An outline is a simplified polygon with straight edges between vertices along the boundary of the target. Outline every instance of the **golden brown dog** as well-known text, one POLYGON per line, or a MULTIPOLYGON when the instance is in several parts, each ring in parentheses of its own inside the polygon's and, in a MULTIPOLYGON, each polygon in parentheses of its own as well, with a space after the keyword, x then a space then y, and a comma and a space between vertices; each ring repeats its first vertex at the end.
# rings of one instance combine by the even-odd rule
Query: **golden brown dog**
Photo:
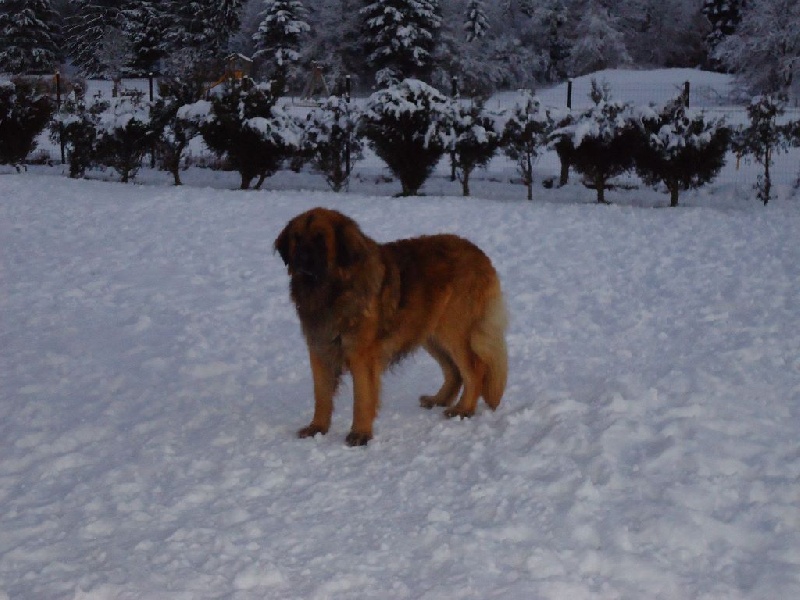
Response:
POLYGON ((421 345, 441 366, 445 381, 435 395, 420 398, 422 407, 444 406, 447 417, 471 417, 480 395, 493 410, 499 405, 506 384, 507 358, 505 339, 506 313, 498 277, 488 257, 471 242, 453 235, 435 235, 380 244, 365 235, 353 220, 336 211, 317 207, 290 220, 273 244, 288 268, 291 293, 308 347, 314 384, 315 411, 310 424, 298 432, 299 438, 327 433, 331 422, 334 396, 342 374, 348 369, 352 374, 354 390, 353 423, 345 442, 349 445, 365 445, 372 437, 374 420, 379 407, 381 374, 385 369, 421 345), (463 391, 456 405, 451 406, 462 385, 463 391))

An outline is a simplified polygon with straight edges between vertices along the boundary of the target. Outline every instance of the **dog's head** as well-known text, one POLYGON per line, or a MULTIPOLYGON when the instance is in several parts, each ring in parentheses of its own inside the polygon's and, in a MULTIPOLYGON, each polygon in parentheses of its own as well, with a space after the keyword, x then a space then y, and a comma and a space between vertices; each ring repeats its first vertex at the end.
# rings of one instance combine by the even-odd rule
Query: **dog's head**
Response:
POLYGON ((320 283, 360 262, 369 252, 369 240, 352 219, 336 211, 322 208, 315 208, 297 216, 289 222, 275 240, 274 247, 288 268, 290 276, 300 278, 309 284, 320 283))

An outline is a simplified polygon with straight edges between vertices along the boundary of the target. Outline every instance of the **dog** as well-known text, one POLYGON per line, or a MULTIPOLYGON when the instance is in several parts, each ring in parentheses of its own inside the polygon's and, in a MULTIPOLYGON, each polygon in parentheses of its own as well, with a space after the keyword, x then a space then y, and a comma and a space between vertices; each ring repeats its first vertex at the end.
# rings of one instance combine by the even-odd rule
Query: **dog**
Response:
POLYGON ((334 396, 342 375, 349 370, 353 380, 354 405, 352 427, 345 440, 348 446, 365 446, 373 436, 373 424, 380 406, 381 373, 421 346, 440 364, 445 380, 436 394, 419 398, 424 408, 445 407, 444 416, 466 418, 473 416, 480 395, 493 411, 500 403, 507 381, 506 312, 499 278, 489 258, 471 241, 449 234, 424 236, 381 244, 366 236, 355 221, 334 209, 314 208, 291 219, 273 243, 290 275, 290 291, 307 345, 313 379, 314 411, 310 424, 296 432, 300 439, 327 433, 331 423, 334 396), (453 404, 462 387, 461 397, 453 404))

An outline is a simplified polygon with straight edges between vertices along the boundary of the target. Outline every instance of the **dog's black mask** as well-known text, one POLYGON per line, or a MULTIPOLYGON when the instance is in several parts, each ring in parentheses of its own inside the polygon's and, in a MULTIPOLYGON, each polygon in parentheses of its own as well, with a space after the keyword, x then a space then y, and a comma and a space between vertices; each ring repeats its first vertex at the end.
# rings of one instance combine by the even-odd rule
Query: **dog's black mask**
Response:
POLYGON ((309 280, 318 281, 324 278, 327 272, 327 248, 323 236, 318 234, 308 239, 301 239, 297 240, 294 252, 291 259, 292 263, 291 266, 295 274, 309 280))

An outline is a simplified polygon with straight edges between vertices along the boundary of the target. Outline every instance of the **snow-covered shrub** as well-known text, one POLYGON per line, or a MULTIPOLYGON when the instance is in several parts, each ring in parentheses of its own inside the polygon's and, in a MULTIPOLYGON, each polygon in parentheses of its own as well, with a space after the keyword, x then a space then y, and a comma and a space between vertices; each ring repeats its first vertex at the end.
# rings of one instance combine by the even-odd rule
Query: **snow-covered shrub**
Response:
POLYGON ((434 88, 418 80, 408 78, 395 86, 376 92, 368 99, 361 121, 361 131, 377 154, 401 182, 403 196, 415 195, 438 163, 448 144, 451 126, 451 109, 448 99, 434 88))
POLYGON ((572 145, 572 166, 584 176, 585 184, 596 189, 598 203, 606 203, 605 194, 610 179, 632 169, 637 136, 637 128, 633 120, 631 107, 626 103, 602 99, 596 105, 578 115, 572 123, 556 130, 550 138, 553 143, 568 143, 572 145))
POLYGON ((553 121, 549 112, 538 99, 527 92, 520 102, 516 104, 505 126, 503 134, 503 152, 516 163, 518 170, 527 189, 527 200, 533 200, 533 166, 546 148, 548 137, 553 129, 553 121))
POLYGON ((254 84, 246 79, 242 84, 227 83, 220 94, 213 96, 210 102, 202 101, 185 107, 184 116, 191 115, 198 120, 202 136, 208 147, 218 155, 226 157, 230 165, 241 175, 241 189, 249 189, 252 182, 257 178, 255 189, 260 188, 266 178, 278 170, 286 157, 296 150, 299 144, 299 134, 298 125, 286 111, 275 105, 276 98, 272 95, 268 84, 254 84))
POLYGON ((641 120, 641 143, 636 153, 635 162, 636 171, 645 183, 654 186, 663 182, 670 194, 670 206, 678 206, 680 191, 697 188, 713 180, 724 166, 730 138, 730 132, 721 119, 708 119, 701 113, 697 113, 686 108, 685 99, 681 94, 657 111, 648 111, 641 120))
POLYGON ((32 86, 19 81, 0 80, 0 164, 20 164, 36 148, 36 138, 45 128, 53 112, 53 106, 49 99, 36 93, 32 86))
POLYGON ((301 153, 307 156, 315 170, 321 173, 330 187, 337 193, 346 187, 352 170, 353 163, 362 157, 362 143, 356 132, 359 115, 356 107, 341 96, 332 96, 319 107, 309 113, 303 127, 301 142, 301 153))
POLYGON ((71 94, 67 99, 51 127, 51 139, 58 142, 59 136, 64 143, 67 150, 67 158, 69 166, 69 177, 74 178, 84 176, 86 170, 96 163, 98 131, 101 115, 109 109, 109 103, 97 97, 87 105, 84 99, 71 94))
POLYGON ((95 150, 97 163, 113 168, 118 172, 123 183, 129 182, 136 174, 141 166, 143 158, 152 148, 154 139, 150 116, 150 103, 143 100, 141 96, 113 98, 106 112, 101 113, 97 129, 97 137, 95 150))
POLYGON ((155 136, 155 143, 162 167, 172 174, 175 185, 181 185, 180 171, 183 154, 192 139, 200 134, 200 125, 197 119, 181 110, 182 107, 192 103, 202 94, 202 85, 196 80, 191 79, 183 80, 176 79, 161 88, 161 96, 155 102, 152 108, 152 125, 155 136))
POLYGON ((753 98, 747 109, 748 116, 750 120, 749 125, 738 128, 733 135, 732 146, 737 155, 751 157, 764 168, 763 174, 759 175, 756 185, 757 197, 766 205, 770 199, 772 184, 770 168, 775 154, 786 151, 790 143, 789 128, 778 124, 778 119, 785 111, 785 103, 780 99, 770 95, 762 95, 753 98))
POLYGON ((452 135, 450 147, 457 175, 462 184, 462 192, 465 197, 470 195, 469 183, 472 172, 478 167, 485 167, 493 157, 501 143, 502 138, 497 121, 497 115, 489 113, 481 101, 474 101, 469 105, 455 104, 452 119, 452 135))

